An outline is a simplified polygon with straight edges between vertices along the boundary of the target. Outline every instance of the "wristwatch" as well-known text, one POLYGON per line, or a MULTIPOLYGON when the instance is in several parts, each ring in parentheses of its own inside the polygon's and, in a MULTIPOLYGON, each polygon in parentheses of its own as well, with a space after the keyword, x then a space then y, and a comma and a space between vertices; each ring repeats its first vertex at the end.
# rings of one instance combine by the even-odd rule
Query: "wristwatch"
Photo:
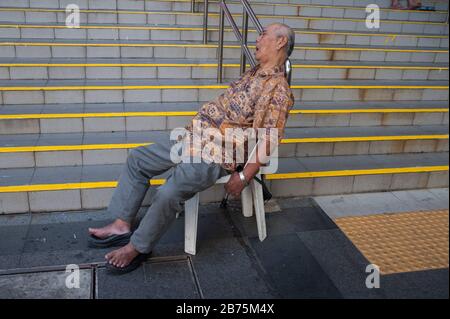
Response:
POLYGON ((239 171, 239 176, 241 180, 245 186, 248 186, 249 184, 245 177, 244 173, 241 171, 240 173, 239 171))

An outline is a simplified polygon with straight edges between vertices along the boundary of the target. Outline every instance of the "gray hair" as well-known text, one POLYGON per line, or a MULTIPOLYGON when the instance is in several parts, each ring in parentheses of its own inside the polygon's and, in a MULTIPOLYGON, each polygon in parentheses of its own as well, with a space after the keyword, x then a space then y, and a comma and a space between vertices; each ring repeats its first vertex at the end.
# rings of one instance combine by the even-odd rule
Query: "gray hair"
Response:
POLYGON ((295 41, 295 33, 288 25, 281 23, 273 23, 278 27, 276 32, 278 37, 286 37, 287 39, 287 43, 285 47, 287 56, 288 57, 290 56, 294 49, 295 41))

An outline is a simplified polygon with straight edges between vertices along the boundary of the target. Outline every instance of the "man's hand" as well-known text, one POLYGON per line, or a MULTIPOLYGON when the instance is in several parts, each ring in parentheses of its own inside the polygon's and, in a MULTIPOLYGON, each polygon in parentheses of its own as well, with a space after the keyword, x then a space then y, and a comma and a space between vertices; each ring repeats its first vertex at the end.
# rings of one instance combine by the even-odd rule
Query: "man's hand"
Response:
POLYGON ((236 198, 240 195, 242 191, 245 187, 244 183, 242 182, 240 178, 239 173, 235 172, 230 176, 230 177, 229 181, 225 184, 225 188, 226 192, 236 198))

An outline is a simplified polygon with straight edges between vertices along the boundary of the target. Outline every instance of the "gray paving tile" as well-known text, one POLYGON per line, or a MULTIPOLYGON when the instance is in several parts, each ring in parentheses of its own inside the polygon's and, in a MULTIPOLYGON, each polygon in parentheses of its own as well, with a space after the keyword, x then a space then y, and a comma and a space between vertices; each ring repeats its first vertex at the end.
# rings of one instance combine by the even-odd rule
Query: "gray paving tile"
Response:
POLYGON ((435 189, 429 189, 429 192, 433 194, 437 199, 441 201, 442 205, 440 206, 444 207, 449 208, 449 189, 447 188, 439 188, 435 189))
POLYGON ((270 288, 262 277, 254 258, 248 255, 245 247, 235 238, 220 238, 201 243, 197 250, 197 254, 192 257, 194 268, 198 278, 201 289, 205 298, 216 299, 214 298, 259 299, 272 298, 277 297, 276 292, 270 288))
POLYGON ((314 157, 300 158, 299 161, 310 171, 336 170, 347 169, 364 169, 374 167, 375 160, 365 155, 353 155, 351 156, 345 156, 323 157, 314 157))
POLYGON ((381 298, 376 289, 368 289, 365 284, 366 279, 368 274, 365 272, 366 266, 370 264, 366 259, 345 235, 338 229, 332 230, 312 231, 297 233, 302 241, 332 281, 344 298, 381 298))
POLYGON ((12 215, 0 215, 0 230, 5 229, 10 226, 26 226, 30 224, 32 218, 32 214, 14 214, 12 215))
POLYGON ((25 245, 27 234, 29 230, 29 224, 2 226, 0 229, 0 256, 11 255, 19 255, 23 252, 25 245))
POLYGON ((53 167, 51 168, 37 168, 33 177, 31 184, 35 184, 60 183, 75 183, 81 181, 81 167, 53 167))
POLYGON ((28 168, 24 169, 0 169, 0 186, 6 186, 26 184, 30 183, 31 180, 34 173, 34 169, 32 168, 28 168))
POLYGON ((87 249, 88 232, 88 228, 102 226, 106 223, 102 221, 92 221, 66 222, 61 218, 57 223, 43 223, 43 221, 38 218, 36 222, 33 218, 25 240, 26 242, 23 251, 25 253, 58 252, 66 252, 87 249))
POLYGON ((42 110, 42 113, 45 114, 60 113, 65 114, 78 113, 82 113, 84 109, 84 108, 83 104, 77 104, 73 105, 71 104, 67 105, 63 104, 58 104, 56 105, 45 105, 42 110))
POLYGON ((395 154, 391 155, 371 155, 370 157, 374 160, 376 164, 379 168, 390 167, 396 167, 393 165, 410 166, 416 166, 439 165, 448 165, 448 153, 422 153, 418 154, 403 154, 399 155, 395 154))
POLYGON ((283 198, 282 200, 278 200, 277 203, 282 209, 294 208, 298 208, 299 209, 305 207, 310 207, 316 205, 312 198, 308 197, 292 197, 288 198, 283 198))
POLYGON ((0 255, 0 271, 4 270, 15 269, 19 268, 20 263, 20 259, 21 255, 19 254, 15 255, 0 255))
POLYGON ((434 194, 427 190, 413 190, 409 191, 395 191, 391 193, 404 203, 405 208, 409 206, 411 211, 420 210, 429 210, 444 209, 448 208, 448 194, 447 192, 446 203, 447 205, 444 204, 443 198, 437 198, 434 194))
POLYGON ((97 297, 100 299, 123 299, 121 298, 146 299, 171 299, 175 298, 182 299, 186 299, 199 298, 188 264, 188 260, 183 260, 185 261, 157 263, 148 262, 133 272, 120 276, 113 276, 107 273, 105 269, 98 270, 97 287, 98 293, 97 297), (175 284, 178 289, 173 289, 175 284), (133 281, 133 285, 129 284, 133 281))
MULTIPOLYGON (((285 208, 280 212, 266 214, 266 219, 267 235, 269 239, 274 236, 299 232, 315 230, 320 230, 333 229, 337 227, 331 219, 319 208, 308 206, 310 207, 292 208, 285 208)), ((258 235, 257 226, 255 217, 248 218, 243 216, 240 210, 236 210, 230 214, 234 222, 234 224, 239 230, 244 237, 257 237, 258 235)))
POLYGON ((278 166, 277 173, 299 172, 302 172, 307 170, 305 166, 304 164, 303 166, 303 159, 300 160, 296 158, 279 158, 278 161, 278 166))
POLYGON ((348 216, 362 216, 374 214, 385 213, 409 211, 411 210, 411 206, 401 200, 390 192, 382 192, 378 193, 352 194, 346 195, 324 196, 313 197, 318 204, 326 213, 332 219, 348 216))
POLYGON ((382 276, 380 280, 380 293, 382 293, 384 298, 401 299, 448 299, 449 295, 449 288, 448 284, 449 276, 449 269, 428 270, 417 272, 402 273, 382 276))
POLYGON ((39 135, 35 134, 13 134, 11 135, 4 135, 0 136, 0 144, 2 147, 23 146, 35 146, 39 139, 39 135))
POLYGON ((249 238, 250 242, 256 253, 263 267, 270 278, 273 285, 280 294, 282 298, 342 298, 342 296, 330 278, 299 237, 295 234, 287 234, 272 237, 268 240, 260 242, 258 238, 249 238))
POLYGON ((196 287, 191 270, 187 261, 181 261, 179 262, 149 263, 147 263, 143 266, 145 282, 151 287, 151 292, 155 298, 177 298, 184 299, 199 298, 200 296, 196 287), (174 290, 172 285, 168 284, 171 282, 176 282, 177 286, 177 290, 174 290))
POLYGON ((55 145, 80 145, 82 142, 83 137, 82 133, 74 133, 72 134, 41 134, 39 139, 36 144, 36 145, 40 146, 55 145))
POLYGON ((83 139, 83 144, 112 144, 125 143, 126 141, 126 133, 124 132, 105 133, 101 132, 103 133, 85 133, 83 139))
MULTIPOLYGON (((233 229, 221 212, 215 207, 210 207, 215 204, 208 205, 199 205, 199 214, 197 232, 197 246, 199 250, 208 240, 222 238, 229 238, 233 237, 233 229)), ((180 247, 184 247, 184 229, 185 223, 184 212, 182 212, 180 218, 176 219, 165 234, 161 238, 158 245, 162 245, 174 243, 179 243, 180 247)))
POLYGON ((89 299, 91 294, 91 270, 80 270, 80 285, 79 289, 68 289, 66 285, 67 272, 47 272, 23 274, 0 276, 0 298, 5 299, 89 299))
POLYGON ((324 127, 302 128, 286 128, 286 138, 328 137, 364 136, 378 136, 403 135, 428 134, 445 134, 448 130, 447 126, 438 125, 433 126, 394 126, 388 127, 384 126, 364 127, 324 127))
POLYGON ((81 181, 85 182, 104 181, 114 181, 118 179, 122 170, 123 165, 119 165, 113 164, 115 165, 91 165, 83 166, 82 168, 81 181))
POLYGON ((33 225, 59 224, 73 223, 82 222, 107 222, 112 220, 112 216, 108 212, 107 210, 93 210, 91 211, 87 210, 77 212, 56 212, 48 213, 32 214, 32 221, 33 225))

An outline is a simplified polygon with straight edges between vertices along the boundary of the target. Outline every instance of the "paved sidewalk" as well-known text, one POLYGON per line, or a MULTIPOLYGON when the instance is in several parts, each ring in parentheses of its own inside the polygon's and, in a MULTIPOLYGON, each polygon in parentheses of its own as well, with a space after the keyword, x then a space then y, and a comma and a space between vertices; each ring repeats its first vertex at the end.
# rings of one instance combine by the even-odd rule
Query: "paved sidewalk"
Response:
POLYGON ((415 272, 381 275, 380 289, 367 289, 366 284, 366 268, 370 263, 336 225, 332 219, 310 198, 298 199, 279 199, 275 206, 281 209, 267 214, 267 240, 259 242, 255 219, 242 217, 239 202, 232 202, 227 210, 220 209, 217 204, 202 205, 200 209, 197 249, 197 256, 191 256, 184 253, 184 218, 176 220, 155 250, 154 254, 144 266, 129 274, 118 276, 108 275, 103 267, 104 255, 109 249, 87 249, 87 227, 104 225, 110 219, 104 211, 81 212, 4 216, 0 216, 0 298, 236 298, 240 299, 289 298, 448 298, 448 268, 415 272), (80 289, 68 289, 65 284, 68 274, 64 270, 67 264, 82 265, 80 289))

